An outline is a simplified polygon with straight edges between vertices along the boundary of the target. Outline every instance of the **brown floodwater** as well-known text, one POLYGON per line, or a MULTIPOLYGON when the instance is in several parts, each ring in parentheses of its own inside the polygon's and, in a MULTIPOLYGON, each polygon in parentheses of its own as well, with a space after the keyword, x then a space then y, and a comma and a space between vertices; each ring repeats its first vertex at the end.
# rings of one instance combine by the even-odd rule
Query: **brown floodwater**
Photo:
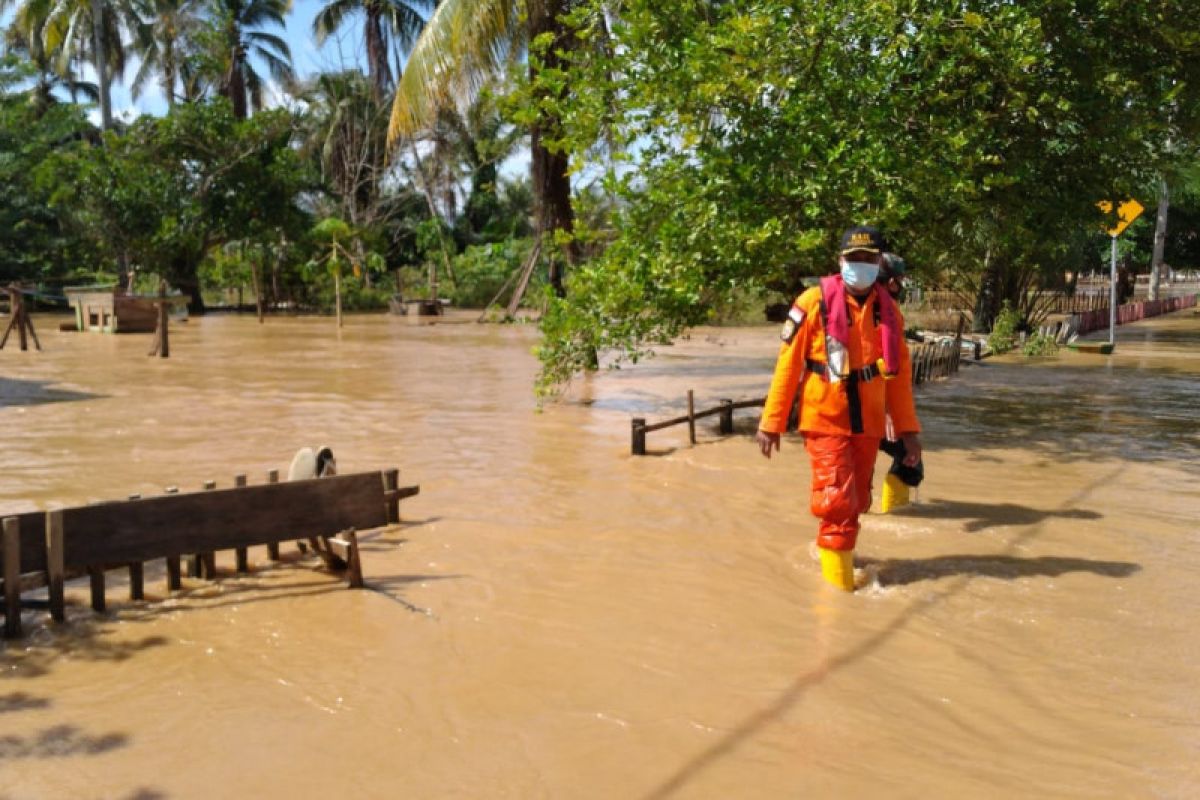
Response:
POLYGON ((866 587, 851 596, 826 587, 811 559, 806 457, 794 436, 770 462, 753 447, 754 412, 739 412, 736 436, 719 438, 707 420, 691 448, 683 426, 649 434, 650 457, 629 456, 629 418, 676 416, 690 387, 700 407, 765 393, 777 345, 776 328, 702 329, 638 366, 578 379, 564 401, 537 412, 533 397, 535 328, 470 324, 466 315, 429 327, 386 316, 350 317, 341 333, 325 318, 255 320, 215 315, 175 327, 170 360, 146 358, 150 337, 53 333, 58 319, 37 318, 45 352, 0 351, 0 513, 230 482, 241 471, 258 483, 302 446, 332 445, 342 472, 396 467, 422 494, 403 503, 404 524, 364 535, 365 591, 353 591, 288 545, 283 565, 252 549, 253 574, 235 576, 231 553, 220 554, 226 577, 166 597, 162 564, 147 565, 147 603, 132 603, 113 572, 106 617, 90 612, 85 581, 69 584, 68 624, 52 625, 43 609, 23 612, 26 637, 0 646, 0 798, 411 797, 415 798, 1194 797, 1200 789, 1200 594, 1194 587, 1200 564, 1200 317, 1188 312, 1121 328, 1113 357, 1068 353, 1040 362, 995 358, 917 391, 926 433, 927 477, 917 505, 899 515, 867 515, 858 555, 866 587))

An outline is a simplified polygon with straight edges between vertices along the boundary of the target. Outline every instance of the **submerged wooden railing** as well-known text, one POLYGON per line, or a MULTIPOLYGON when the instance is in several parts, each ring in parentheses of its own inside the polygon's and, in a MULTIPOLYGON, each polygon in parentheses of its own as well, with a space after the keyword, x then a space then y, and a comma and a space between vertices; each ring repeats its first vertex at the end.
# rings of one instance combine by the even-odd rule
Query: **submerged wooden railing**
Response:
POLYGON ((50 615, 57 621, 65 620, 64 581, 87 574, 91 580, 91 605, 96 612, 105 611, 105 571, 128 567, 131 600, 144 599, 144 562, 165 558, 168 591, 181 590, 181 557, 189 556, 191 577, 216 578, 215 552, 232 549, 236 551, 236 571, 249 572, 248 547, 267 545, 269 559, 279 560, 279 542, 307 538, 329 564, 341 558, 351 588, 362 588, 363 580, 356 531, 400 522, 399 500, 419 494, 419 486, 398 487, 399 470, 394 469, 278 483, 278 472, 270 471, 267 484, 248 486, 244 474, 236 477, 234 489, 216 490, 214 482, 205 483, 205 491, 140 498, 41 512, 32 512, 4 517, 0 574, 3 580, 6 637, 21 635, 21 593, 48 586, 50 615))
MULTIPOLYGON (((696 444, 696 421, 711 416, 718 416, 718 433, 723 436, 734 432, 734 412, 739 409, 763 407, 766 397, 743 400, 721 399, 718 406, 699 411, 695 410, 694 390, 689 390, 687 396, 687 414, 652 423, 641 417, 631 419, 631 455, 646 455, 646 437, 648 433, 682 424, 688 424, 690 444, 696 444)), ((983 357, 981 342, 964 341, 959 335, 910 347, 913 381, 916 386, 934 379, 948 377, 958 372, 964 347, 969 347, 975 361, 983 357)), ((788 420, 788 430, 794 430, 797 424, 797 408, 794 404, 788 420)))

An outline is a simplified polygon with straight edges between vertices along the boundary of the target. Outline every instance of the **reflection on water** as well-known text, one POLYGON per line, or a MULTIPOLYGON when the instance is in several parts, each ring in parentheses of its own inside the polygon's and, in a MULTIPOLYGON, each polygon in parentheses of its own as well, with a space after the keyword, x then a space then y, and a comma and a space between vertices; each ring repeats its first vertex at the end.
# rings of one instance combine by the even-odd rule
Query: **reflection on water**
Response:
POLYGON ((683 425, 651 436, 658 458, 629 457, 629 416, 674 417, 694 388, 698 407, 764 394, 778 344, 775 327, 697 331, 644 365, 579 378, 564 401, 537 412, 532 395, 534 329, 470 324, 408 325, 402 317, 350 317, 340 333, 328 319, 200 318, 173 331, 171 360, 146 359, 147 338, 48 333, 44 353, 1 353, 0 420, 6 428, 0 513, 185 487, 284 467, 297 447, 331 444, 343 472, 396 466, 423 491, 402 505, 407 525, 363 534, 367 591, 353 592, 292 548, 277 566, 252 549, 253 573, 236 577, 227 553, 220 582, 187 580, 184 591, 167 597, 163 564, 146 565, 148 604, 129 602, 124 574, 111 573, 108 617, 88 611, 86 582, 71 584, 67 627, 52 626, 37 609, 23 613, 28 636, 0 649, 0 797, 394 796, 399 785, 412 797, 868 797, 884 785, 906 796, 1187 797, 1200 781, 1194 665, 1199 658, 1195 463, 1200 318, 1179 315, 1123 328, 1112 358, 1066 353, 1052 362, 994 359, 918 391, 928 448, 923 503, 898 515, 867 515, 857 560, 871 584, 853 597, 828 590, 807 555, 815 526, 807 511, 807 462, 796 436, 769 462, 752 446, 753 411, 739 412, 735 437, 718 438, 709 419, 692 448, 683 425), (75 402, 5 402, 21 393, 72 392, 75 402))

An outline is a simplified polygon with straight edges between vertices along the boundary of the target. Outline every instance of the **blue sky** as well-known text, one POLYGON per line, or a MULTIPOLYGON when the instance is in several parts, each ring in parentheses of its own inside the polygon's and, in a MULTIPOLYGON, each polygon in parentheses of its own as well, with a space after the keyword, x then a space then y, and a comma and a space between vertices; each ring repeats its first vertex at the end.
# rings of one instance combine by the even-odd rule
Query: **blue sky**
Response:
MULTIPOLYGON (((294 0, 292 11, 286 19, 286 30, 282 33, 291 50, 294 66, 298 75, 303 77, 322 71, 361 65, 365 63, 360 16, 353 17, 338 37, 329 39, 322 48, 317 48, 311 34, 313 18, 324 4, 321 0, 294 0)), ((165 112, 166 103, 156 86, 147 86, 139 99, 134 102, 126 85, 114 83, 112 97, 114 113, 125 118, 141 113, 160 114, 165 112)), ((136 73, 138 64, 130 63, 125 76, 128 83, 136 73)), ((0 17, 0 25, 7 26, 12 16, 11 11, 0 17)), ((90 73, 85 69, 85 77, 94 78, 90 73)), ((93 115, 98 122, 98 109, 93 115)))

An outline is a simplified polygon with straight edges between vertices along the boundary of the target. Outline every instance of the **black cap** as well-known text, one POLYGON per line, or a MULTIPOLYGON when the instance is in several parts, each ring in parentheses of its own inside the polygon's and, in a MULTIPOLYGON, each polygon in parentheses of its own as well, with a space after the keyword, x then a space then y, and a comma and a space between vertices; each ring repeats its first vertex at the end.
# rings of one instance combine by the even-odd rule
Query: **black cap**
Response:
POLYGON ((856 226, 846 231, 842 236, 839 251, 842 255, 854 251, 866 251, 874 253, 882 253, 889 249, 886 239, 879 229, 869 226, 856 226))

